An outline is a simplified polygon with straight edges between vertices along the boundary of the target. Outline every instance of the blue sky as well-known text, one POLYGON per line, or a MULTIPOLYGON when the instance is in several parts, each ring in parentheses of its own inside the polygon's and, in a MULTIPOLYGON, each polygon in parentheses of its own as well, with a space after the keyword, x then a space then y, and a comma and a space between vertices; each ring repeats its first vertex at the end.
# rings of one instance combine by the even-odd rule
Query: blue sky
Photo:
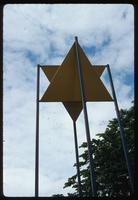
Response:
MULTIPOLYGON (((126 4, 73 4, 36 4, 25 4, 9 4, 4 7, 4 107, 4 194, 7 196, 34 196, 34 171, 35 155, 34 157, 35 143, 36 83, 36 68, 37 64, 53 64, 60 65, 74 41, 74 37, 78 36, 79 42, 92 64, 110 64, 117 97, 120 108, 127 108, 131 106, 131 102, 134 96, 134 10, 132 5, 126 4), (22 185, 25 179, 27 184, 22 185)), ((65 194, 74 190, 70 188, 62 189, 68 177, 76 173, 76 169, 72 167, 75 162, 75 154, 72 122, 62 103, 44 103, 40 105, 40 196, 49 196, 59 193, 65 194)), ((113 102, 87 103, 90 126, 91 137, 94 138, 96 133, 104 131, 109 120, 116 116, 113 102)), ((83 114, 82 112, 77 122, 78 139, 79 145, 86 140, 83 114)), ((48 86, 50 84, 41 71, 41 96, 48 86)), ((110 93, 110 86, 107 78, 107 74, 105 71, 102 78, 110 93)))

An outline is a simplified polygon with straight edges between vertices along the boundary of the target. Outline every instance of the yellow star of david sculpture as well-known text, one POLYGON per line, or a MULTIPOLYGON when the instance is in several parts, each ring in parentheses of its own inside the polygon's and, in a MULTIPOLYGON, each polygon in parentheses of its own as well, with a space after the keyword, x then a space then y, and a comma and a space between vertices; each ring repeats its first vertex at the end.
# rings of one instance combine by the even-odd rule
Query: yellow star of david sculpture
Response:
POLYGON ((120 130, 120 134, 124 153, 127 165, 128 172, 131 186, 131 190, 134 191, 133 184, 133 178, 130 166, 130 163, 126 146, 124 134, 124 130, 122 125, 118 106, 115 92, 109 65, 92 65, 83 51, 78 42, 77 36, 75 38, 75 42, 72 46, 61 65, 42 66, 38 65, 37 72, 37 90, 36 113, 36 141, 35 180, 35 196, 38 197, 39 195, 39 148, 39 102, 62 102, 71 117, 73 121, 74 135, 75 146, 78 182, 78 186, 79 196, 82 196, 81 184, 79 164, 78 144, 77 140, 77 136, 76 121, 83 107, 84 115, 84 119, 86 132, 86 136, 88 148, 89 163, 90 173, 90 185, 92 193, 91 196, 97 196, 96 180, 93 157, 93 149, 92 149, 88 118, 86 102, 91 101, 114 101, 120 130), (51 83, 50 84, 41 99, 39 100, 39 82, 40 66, 51 83), (106 66, 107 68, 113 96, 113 100, 112 98, 102 82, 100 77, 103 72, 106 66))
MULTIPOLYGON (((63 102, 64 106, 68 112, 73 121, 76 121, 82 110, 82 103, 80 102, 63 102)), ((41 66, 41 67, 44 73, 50 82, 57 71, 59 69, 60 65, 45 65, 41 66)), ((92 65, 93 69, 97 74, 100 77, 102 74, 105 68, 105 66, 101 65, 92 65)))
MULTIPOLYGON (((45 66, 41 67, 49 80, 51 82, 46 91, 40 100, 40 102, 63 102, 64 105, 70 115, 72 119, 76 121, 82 109, 81 97, 80 90, 80 86, 79 77, 77 69, 76 56, 75 47, 75 43, 74 43, 65 58, 62 64, 61 65, 57 65, 45 66)), ((79 44, 80 57, 82 65, 82 69, 84 77, 84 83, 85 89, 86 101, 113 101, 113 100, 109 93, 102 82, 100 78, 101 75, 105 68, 105 66, 103 65, 95 67, 95 65, 91 65, 91 64, 87 57, 80 46, 79 44)))

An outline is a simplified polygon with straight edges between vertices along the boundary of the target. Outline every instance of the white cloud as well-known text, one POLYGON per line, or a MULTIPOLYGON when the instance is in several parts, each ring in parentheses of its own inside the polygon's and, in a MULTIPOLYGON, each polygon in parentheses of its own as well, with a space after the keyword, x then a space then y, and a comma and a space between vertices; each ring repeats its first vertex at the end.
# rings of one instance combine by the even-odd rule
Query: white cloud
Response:
MULTIPOLYGON (((119 5, 115 4, 70 4, 58 5, 54 4, 44 5, 43 4, 31 5, 16 4, 12 5, 9 4, 4 7, 4 141, 4 187, 5 195, 10 196, 30 196, 34 195, 34 161, 35 141, 36 87, 36 64, 61 64, 70 47, 74 41, 74 36, 78 36, 79 42, 93 64, 110 64, 119 105, 120 109, 129 107, 133 98, 133 86, 130 79, 130 84, 126 84, 124 80, 129 76, 133 79, 134 46, 133 42, 134 38, 134 10, 132 6, 128 4, 119 5), (92 45, 96 47, 95 56, 91 49, 92 45), (23 185, 23 179, 28 180, 26 185, 23 185)), ((75 161, 74 139, 72 122, 68 114, 62 104, 54 103, 40 103, 40 196, 48 196, 57 193, 68 194, 66 193, 73 190, 69 188, 63 190, 63 187, 68 177, 76 173, 76 169, 72 167, 75 161)), ((113 102, 108 103, 104 102, 99 103, 94 102, 87 103, 90 126, 91 137, 94 138, 96 133, 105 131, 108 120, 116 116, 113 102)), ((82 112, 77 122, 78 141, 79 145, 86 140, 84 120, 82 112)), ((40 97, 46 89, 49 83, 42 71, 41 74, 41 86, 40 97)), ((104 75, 103 80, 110 92, 109 83, 104 75)))
MULTIPOLYGON (((8 197, 9 196, 13 197, 27 196, 34 196, 34 174, 32 170, 24 168, 12 168, 8 169, 5 169, 4 172, 4 196, 8 197), (24 185, 24 180, 26 180, 26 182, 24 185), (9 192, 10 190, 10 194, 9 192)), ((66 190, 64 189, 63 189, 62 185, 64 185, 65 179, 55 180, 54 181, 47 176, 40 173, 40 190, 39 195, 42 196, 51 196, 52 193, 55 194, 61 194, 59 193, 65 194, 66 190), (53 193, 53 188, 55 189, 53 193)))

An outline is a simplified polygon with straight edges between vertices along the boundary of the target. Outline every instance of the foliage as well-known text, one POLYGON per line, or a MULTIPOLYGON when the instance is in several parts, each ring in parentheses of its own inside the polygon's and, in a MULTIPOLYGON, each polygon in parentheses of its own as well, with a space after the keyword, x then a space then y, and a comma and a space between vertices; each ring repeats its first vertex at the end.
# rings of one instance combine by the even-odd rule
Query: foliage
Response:
POLYGON ((52 195, 52 197, 64 197, 64 195, 62 194, 56 194, 52 195))
MULTIPOLYGON (((118 122, 116 118, 110 120, 104 133, 97 134, 98 139, 92 139, 91 144, 92 144, 94 164, 96 174, 97 192, 98 196, 108 196, 112 197, 125 196, 130 196, 130 189, 127 169, 125 160, 121 143, 119 127, 118 122)), ((120 112, 124 128, 126 141, 128 146, 129 157, 132 165, 132 171, 134 171, 134 154, 135 150, 134 143, 134 107, 132 106, 129 110, 124 109, 120 110, 120 112)), ((81 181, 83 196, 89 196, 91 191, 90 190, 90 184, 89 165, 89 161, 87 147, 87 143, 85 142, 78 148, 81 148, 85 151, 79 156, 82 162, 79 162, 80 167, 81 181)), ((66 183, 65 182, 64 188, 69 187, 75 188, 75 193, 72 195, 78 195, 77 179, 77 175, 73 175, 75 176, 70 177, 66 183)), ((76 162, 73 166, 76 167, 76 162)))

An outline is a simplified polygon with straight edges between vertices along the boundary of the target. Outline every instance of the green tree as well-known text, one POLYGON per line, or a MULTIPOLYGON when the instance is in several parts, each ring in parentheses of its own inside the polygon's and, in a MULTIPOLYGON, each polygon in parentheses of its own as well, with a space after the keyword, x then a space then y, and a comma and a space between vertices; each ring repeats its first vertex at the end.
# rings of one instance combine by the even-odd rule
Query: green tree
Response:
MULTIPOLYGON (((118 122, 116 118, 115 119, 110 120, 104 133, 97 133, 98 139, 92 139, 91 143, 92 145, 95 169, 96 173, 97 190, 98 196, 108 196, 112 197, 125 196, 130 196, 130 188, 127 169, 125 160, 121 143, 118 122)), ((120 112, 125 132, 125 135, 128 147, 129 156, 131 163, 132 167, 132 171, 134 171, 134 153, 135 149, 134 144, 134 106, 127 110, 121 108, 120 112)), ((81 184, 82 186, 83 196, 90 196, 90 186, 89 165, 89 161, 87 147, 87 143, 85 142, 78 148, 81 148, 85 151, 79 156, 81 161, 80 163, 81 184)), ((74 176, 70 177, 66 183, 65 182, 64 188, 69 187, 75 188, 75 192, 71 195, 78 195, 77 180, 77 175, 75 174, 74 176)), ((76 162, 73 166, 76 167, 76 162)))

